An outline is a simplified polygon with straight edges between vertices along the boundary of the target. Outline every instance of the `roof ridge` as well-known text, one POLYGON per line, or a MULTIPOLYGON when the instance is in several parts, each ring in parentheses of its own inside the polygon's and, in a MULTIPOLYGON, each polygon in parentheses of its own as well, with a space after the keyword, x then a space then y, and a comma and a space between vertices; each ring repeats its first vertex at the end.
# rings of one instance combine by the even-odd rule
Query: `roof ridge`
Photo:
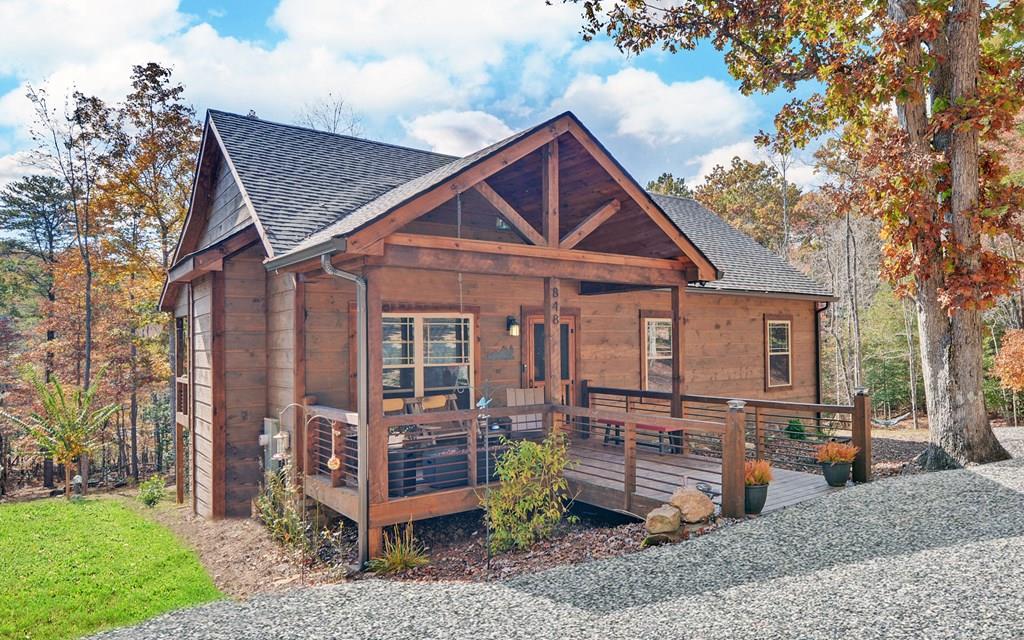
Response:
POLYGON ((384 146, 406 151, 410 151, 452 160, 457 160, 461 156, 454 156, 429 150, 374 139, 322 130, 306 126, 266 119, 255 116, 250 116, 220 109, 208 108, 207 113, 212 114, 219 114, 246 120, 318 134, 347 140, 367 143, 384 146))

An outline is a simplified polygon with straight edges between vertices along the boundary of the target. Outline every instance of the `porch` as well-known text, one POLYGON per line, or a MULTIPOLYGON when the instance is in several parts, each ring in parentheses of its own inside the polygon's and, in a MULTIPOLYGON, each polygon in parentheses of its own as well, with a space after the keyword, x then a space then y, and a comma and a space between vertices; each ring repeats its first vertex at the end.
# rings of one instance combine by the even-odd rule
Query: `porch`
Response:
MULTIPOLYGON (((825 483, 814 459, 814 446, 831 438, 850 438, 864 448, 855 465, 854 480, 862 483, 870 478, 869 396, 858 395, 853 406, 729 399, 709 396, 682 395, 682 418, 671 418, 672 393, 592 386, 584 380, 579 406, 546 403, 488 409, 448 410, 385 416, 381 426, 389 432, 385 457, 371 451, 369 464, 386 464, 386 489, 361 512, 358 488, 360 462, 356 413, 314 404, 305 405, 307 475, 304 493, 330 508, 373 529, 478 508, 483 493, 498 480, 493 470, 507 440, 541 439, 554 429, 567 438, 571 465, 566 474, 575 501, 640 517, 667 501, 672 492, 683 485, 709 492, 724 517, 743 517, 743 464, 748 459, 770 460, 775 473, 765 513, 835 492, 825 483)), ((374 484, 384 487, 383 477, 374 484)))

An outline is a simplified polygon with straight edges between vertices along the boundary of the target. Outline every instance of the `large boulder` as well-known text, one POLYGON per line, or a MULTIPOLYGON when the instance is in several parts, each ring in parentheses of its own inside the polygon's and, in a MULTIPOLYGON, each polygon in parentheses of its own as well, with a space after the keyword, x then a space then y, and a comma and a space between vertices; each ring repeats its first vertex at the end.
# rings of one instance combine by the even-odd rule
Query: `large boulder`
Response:
POLYGON ((674 507, 669 505, 664 505, 654 509, 648 513, 646 520, 646 528, 649 534, 669 534, 677 532, 680 528, 682 524, 680 511, 674 507))
POLYGON ((715 513, 715 506, 709 497, 700 491, 683 487, 676 490, 672 495, 669 502, 681 515, 682 521, 691 524, 707 521, 715 513))

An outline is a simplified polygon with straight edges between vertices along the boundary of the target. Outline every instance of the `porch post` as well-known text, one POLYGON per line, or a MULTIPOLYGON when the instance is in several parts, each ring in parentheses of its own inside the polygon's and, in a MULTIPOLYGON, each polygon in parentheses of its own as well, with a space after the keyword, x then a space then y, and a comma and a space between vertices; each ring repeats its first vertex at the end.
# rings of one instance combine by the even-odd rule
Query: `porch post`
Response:
POLYGON ((672 383, 671 416, 677 418, 682 418, 682 397, 684 382, 683 361, 685 350, 683 318, 683 305, 685 297, 684 284, 671 287, 672 325, 672 383))
MULTIPOLYGON (((366 458, 360 461, 360 466, 365 466, 368 477, 368 512, 362 515, 367 521, 374 505, 386 501, 388 496, 388 430, 382 425, 383 413, 383 362, 382 357, 383 271, 377 267, 367 267, 363 274, 366 281, 366 324, 367 380, 357 381, 367 389, 367 419, 366 458)), ((380 556, 382 543, 382 527, 374 527, 368 522, 360 522, 361 527, 366 527, 367 555, 371 558, 380 556)))
MULTIPOLYGON (((560 279, 548 276, 544 281, 544 308, 545 320, 544 345, 545 375, 544 398, 546 404, 560 404, 562 400, 561 379, 561 355, 560 279)), ((551 427, 553 417, 549 411, 545 416, 545 426, 551 427)))
POLYGON ((722 468, 721 472, 722 484, 721 509, 723 516, 733 518, 743 518, 745 513, 744 503, 745 451, 745 402, 741 400, 729 400, 725 428, 722 438, 722 468))
POLYGON ((854 461, 852 475, 853 481, 859 483, 871 481, 871 461, 872 457, 871 446, 871 399, 867 388, 857 388, 854 397, 854 409, 852 417, 852 443, 860 449, 854 461))

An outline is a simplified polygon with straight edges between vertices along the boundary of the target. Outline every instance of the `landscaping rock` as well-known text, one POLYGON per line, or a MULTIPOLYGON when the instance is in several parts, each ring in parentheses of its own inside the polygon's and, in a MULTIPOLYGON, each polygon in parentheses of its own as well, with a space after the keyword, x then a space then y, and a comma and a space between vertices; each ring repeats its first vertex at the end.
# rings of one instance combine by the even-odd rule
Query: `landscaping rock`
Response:
POLYGON ((683 487, 676 490, 670 498, 670 504, 679 511, 684 522, 691 524, 707 521, 714 513, 715 509, 713 501, 700 491, 683 487))
POLYGON ((677 532, 681 526, 681 514, 678 509, 670 505, 663 505, 649 512, 646 519, 646 527, 649 534, 665 534, 677 532))

